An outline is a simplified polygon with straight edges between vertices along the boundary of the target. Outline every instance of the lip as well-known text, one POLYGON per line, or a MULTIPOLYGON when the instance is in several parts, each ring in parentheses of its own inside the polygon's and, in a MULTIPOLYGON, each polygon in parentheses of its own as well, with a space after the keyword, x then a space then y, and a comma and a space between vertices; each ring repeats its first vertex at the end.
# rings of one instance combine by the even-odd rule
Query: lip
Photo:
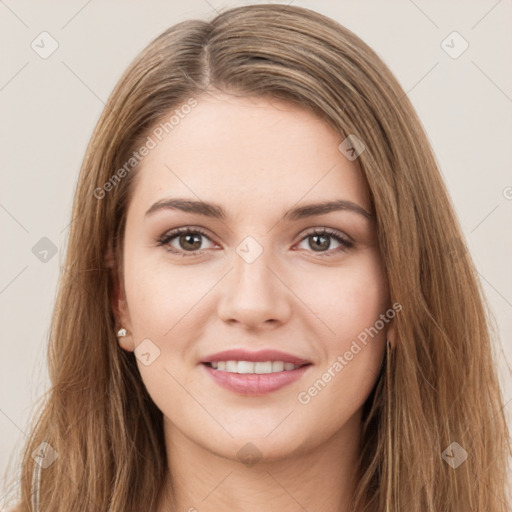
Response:
MULTIPOLYGON (((239 361, 261 362, 272 361, 280 361, 292 363, 296 365, 304 365, 309 364, 312 362, 287 353, 271 349, 267 349, 253 352, 242 349, 230 349, 207 356, 200 363, 207 363, 232 360, 239 361)), ((297 370, 290 370, 291 373, 297 370)))
MULTIPOLYGON (((240 374, 216 370, 210 367, 205 364, 200 365, 218 385, 232 392, 244 395, 254 396, 258 396, 278 390, 300 379, 304 374, 312 365, 308 364, 294 370, 285 371, 265 374, 240 374)), ((254 357, 258 357, 253 353, 254 357)))

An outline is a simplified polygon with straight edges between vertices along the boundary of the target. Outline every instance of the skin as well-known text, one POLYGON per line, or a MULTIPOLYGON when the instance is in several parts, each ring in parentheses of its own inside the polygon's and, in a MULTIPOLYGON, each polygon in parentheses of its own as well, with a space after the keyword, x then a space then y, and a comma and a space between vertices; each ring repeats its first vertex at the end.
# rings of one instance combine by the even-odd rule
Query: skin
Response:
POLYGON ((348 498, 355 485, 355 468, 360 449, 361 408, 376 382, 388 337, 393 342, 392 323, 386 325, 307 405, 297 400, 349 348, 353 340, 389 308, 387 285, 379 252, 374 221, 350 210, 336 211, 294 221, 282 221, 285 210, 311 202, 344 199, 372 211, 367 187, 356 161, 350 161, 337 149, 343 139, 322 120, 295 105, 263 98, 242 98, 216 92, 198 98, 198 104, 143 160, 138 167, 133 195, 129 204, 117 301, 119 324, 128 330, 128 336, 119 339, 123 349, 132 351, 146 338, 161 354, 147 366, 137 357, 137 363, 147 390, 163 414, 170 477, 160 497, 158 511, 304 511, 348 511, 348 498), (268 347, 293 354, 313 363, 299 381, 262 396, 245 396, 219 387, 200 364, 206 355, 230 348, 243 348, 254 351, 268 347), (222 220, 172 209, 162 209, 145 216, 152 204, 168 196, 215 202, 226 210, 227 219, 222 220), (178 236, 163 247, 157 240, 173 229, 187 226, 202 228, 208 236, 197 235, 189 244, 178 236), (261 245, 262 253, 249 265, 235 250, 249 234, 261 245), (353 241, 353 247, 348 249, 332 238, 316 240, 310 235, 315 229, 328 228, 353 241), (259 460, 253 465, 245 464, 236 453, 250 441, 259 460), (169 246, 178 252, 195 254, 187 257, 169 251, 169 246), (168 496, 171 483, 174 499, 168 496))

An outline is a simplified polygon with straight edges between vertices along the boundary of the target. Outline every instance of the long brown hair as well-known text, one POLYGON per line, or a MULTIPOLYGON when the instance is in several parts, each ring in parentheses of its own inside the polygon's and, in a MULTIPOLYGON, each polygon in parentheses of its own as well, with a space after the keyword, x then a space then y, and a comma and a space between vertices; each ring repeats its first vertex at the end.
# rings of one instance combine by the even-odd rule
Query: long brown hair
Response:
POLYGON ((508 510, 506 465, 511 449, 493 352, 489 316, 478 279, 424 130, 406 94, 384 63, 361 39, 334 21, 305 8, 270 4, 240 7, 224 11, 209 22, 197 20, 181 22, 162 33, 134 60, 113 91, 94 131, 85 156, 75 194, 66 258, 51 326, 48 355, 51 386, 29 439, 21 469, 22 492, 19 511, 28 511, 36 497, 41 511, 128 511, 153 510, 167 471, 161 414, 146 392, 133 355, 120 349, 116 337, 116 319, 111 304, 116 269, 121 262, 125 216, 138 166, 122 168, 158 123, 211 88, 245 96, 255 95, 279 98, 313 111, 344 138, 354 134, 366 147, 357 160, 368 183, 376 215, 379 241, 392 302, 399 302, 403 309, 396 319, 396 342, 393 354, 365 406, 358 489, 354 499, 354 510, 438 512, 472 511, 501 512, 508 510), (32 455, 46 441, 58 458, 46 468, 38 468, 32 455), (446 459, 455 454, 467 453, 467 459, 455 469, 446 459), (39 494, 34 498, 34 474, 39 494))

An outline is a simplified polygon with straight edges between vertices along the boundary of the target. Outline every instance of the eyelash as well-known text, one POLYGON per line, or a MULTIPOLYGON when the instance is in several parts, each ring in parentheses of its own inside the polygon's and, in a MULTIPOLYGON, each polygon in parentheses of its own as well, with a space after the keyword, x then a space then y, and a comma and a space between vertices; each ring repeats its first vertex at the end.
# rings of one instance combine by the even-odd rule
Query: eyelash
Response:
MULTIPOLYGON (((194 234, 201 235, 210 240, 210 239, 206 232, 199 228, 181 227, 166 233, 157 240, 157 246, 167 246, 166 249, 170 253, 182 255, 184 257, 200 255, 203 251, 199 250, 195 251, 180 251, 170 247, 168 245, 173 239, 182 234, 194 234)), ((354 247, 354 243, 346 238, 342 237, 339 233, 328 228, 324 228, 320 229, 316 228, 313 231, 305 234, 299 243, 312 236, 326 236, 332 238, 340 244, 340 247, 323 252, 317 252, 318 255, 322 257, 331 257, 333 252, 337 253, 341 251, 346 251, 354 247)))

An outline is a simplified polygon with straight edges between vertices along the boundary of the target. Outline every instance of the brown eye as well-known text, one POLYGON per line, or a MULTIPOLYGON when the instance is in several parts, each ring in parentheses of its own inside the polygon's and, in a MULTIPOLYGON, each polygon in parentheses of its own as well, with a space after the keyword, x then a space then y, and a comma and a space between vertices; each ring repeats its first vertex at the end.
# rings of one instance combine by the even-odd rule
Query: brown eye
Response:
POLYGON ((302 242, 308 239, 308 248, 317 253, 325 253, 330 256, 332 252, 346 251, 354 246, 354 243, 346 237, 345 237, 340 233, 326 229, 316 230, 306 235, 301 241, 302 242), (332 244, 332 240, 339 244, 339 247, 331 248, 332 244))
POLYGON ((169 252, 180 254, 183 256, 192 256, 202 249, 203 239, 211 240, 209 238, 204 232, 196 228, 193 229, 185 227, 187 228, 179 228, 163 235, 158 241, 158 245, 166 247, 169 252))
POLYGON ((178 236, 179 245, 186 250, 199 250, 201 243, 201 239, 202 235, 194 233, 189 234, 182 234, 178 236))

